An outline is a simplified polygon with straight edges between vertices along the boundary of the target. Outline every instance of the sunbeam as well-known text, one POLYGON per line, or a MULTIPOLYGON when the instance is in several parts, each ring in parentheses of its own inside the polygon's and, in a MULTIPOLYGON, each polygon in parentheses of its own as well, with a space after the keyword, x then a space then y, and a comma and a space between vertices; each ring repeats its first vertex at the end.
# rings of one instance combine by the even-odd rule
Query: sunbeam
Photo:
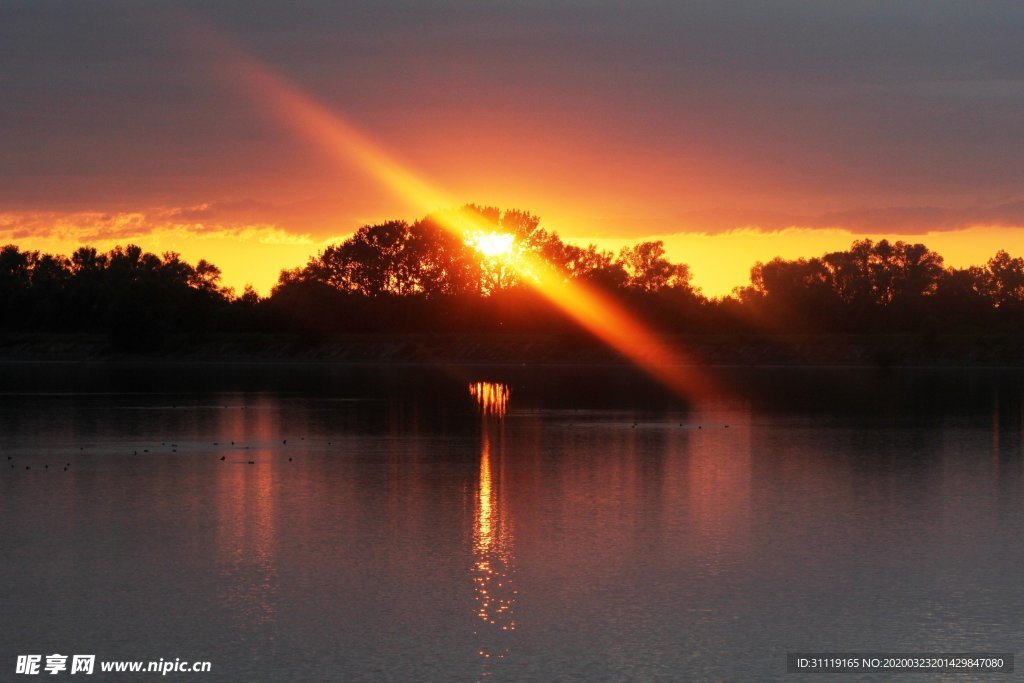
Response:
MULTIPOLYGON (((464 239, 467 235, 492 233, 494 228, 475 212, 450 209, 463 204, 446 191, 418 175, 336 112, 326 107, 293 85, 283 76, 212 31, 203 30, 207 37, 215 40, 218 53, 224 57, 224 65, 245 88, 256 103, 271 110, 291 129, 346 165, 354 165, 374 178, 401 199, 426 214, 435 215, 443 227, 464 239)), ((619 304, 592 287, 572 279, 556 267, 536 256, 525 255, 508 264, 523 280, 583 328, 613 348, 681 397, 690 398, 706 395, 710 387, 710 380, 695 367, 681 350, 661 339, 619 304)))

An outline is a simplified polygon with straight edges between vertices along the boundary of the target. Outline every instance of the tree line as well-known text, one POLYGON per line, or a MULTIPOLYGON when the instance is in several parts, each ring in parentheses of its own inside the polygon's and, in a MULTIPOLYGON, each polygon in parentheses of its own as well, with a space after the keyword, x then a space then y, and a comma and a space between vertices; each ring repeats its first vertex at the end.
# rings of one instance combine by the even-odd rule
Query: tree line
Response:
POLYGON ((777 259, 753 266, 749 284, 720 299, 709 299, 693 287, 689 266, 669 260, 660 241, 642 242, 616 252, 566 243, 527 212, 469 206, 477 224, 514 237, 512 254, 485 254, 445 227, 445 215, 430 215, 412 223, 398 220, 364 226, 342 243, 325 248, 300 268, 283 271, 269 296, 260 298, 250 287, 240 294, 221 286, 219 268, 202 259, 193 266, 172 251, 157 256, 131 244, 105 253, 83 246, 68 257, 24 250, 10 244, 0 249, 0 332, 102 332, 120 347, 144 349, 159 346, 160 340, 171 334, 246 333, 296 333, 313 337, 342 333, 381 333, 574 332, 575 326, 525 280, 513 263, 524 254, 542 258, 568 278, 607 293, 657 329, 670 333, 772 331, 821 332, 1024 331, 1024 259, 999 250, 985 265, 951 269, 939 254, 918 243, 858 240, 849 249, 807 259, 777 259))

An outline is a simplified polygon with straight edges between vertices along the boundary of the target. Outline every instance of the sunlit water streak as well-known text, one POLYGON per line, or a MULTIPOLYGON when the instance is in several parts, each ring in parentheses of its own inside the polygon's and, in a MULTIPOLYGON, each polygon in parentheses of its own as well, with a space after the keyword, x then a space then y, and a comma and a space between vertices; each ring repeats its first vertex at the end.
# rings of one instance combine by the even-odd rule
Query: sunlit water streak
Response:
POLYGON ((497 662, 510 654, 509 635, 516 630, 515 606, 517 593, 513 579, 516 570, 513 529, 504 495, 504 443, 500 419, 507 413, 510 391, 507 385, 490 382, 476 382, 469 385, 470 393, 476 400, 481 416, 481 444, 473 543, 473 575, 478 623, 475 631, 479 644, 478 653, 482 660, 481 677, 489 676, 497 662), (496 439, 496 447, 492 447, 492 438, 496 439))

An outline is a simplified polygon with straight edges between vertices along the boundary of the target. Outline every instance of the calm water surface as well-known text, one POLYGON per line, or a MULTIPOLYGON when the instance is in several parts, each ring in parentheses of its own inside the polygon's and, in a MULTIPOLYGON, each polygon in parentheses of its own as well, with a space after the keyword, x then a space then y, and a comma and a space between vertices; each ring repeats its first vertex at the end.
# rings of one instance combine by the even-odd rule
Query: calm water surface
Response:
POLYGON ((787 651, 1016 651, 1024 638, 1024 512, 1022 422, 1023 375, 1019 371, 716 370, 716 395, 680 401, 625 369, 530 368, 349 368, 316 366, 14 365, 0 367, 0 680, 12 679, 16 654, 87 653, 104 659, 212 661, 213 672, 192 680, 784 680, 787 651))

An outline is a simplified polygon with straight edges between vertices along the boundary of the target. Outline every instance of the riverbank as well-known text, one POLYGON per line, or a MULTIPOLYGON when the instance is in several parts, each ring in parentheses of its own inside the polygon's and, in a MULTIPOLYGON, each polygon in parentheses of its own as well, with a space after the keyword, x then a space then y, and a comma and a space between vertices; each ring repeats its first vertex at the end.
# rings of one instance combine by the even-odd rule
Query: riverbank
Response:
MULTIPOLYGON (((104 335, 17 334, 0 336, 0 361, 130 361, 139 360, 251 362, 299 361, 336 363, 489 364, 613 364, 628 362, 622 355, 590 337, 577 335, 347 335, 313 339, 292 335, 212 335, 201 337, 171 336, 143 349, 117 347, 104 335)), ((686 362, 701 365, 743 365, 956 366, 1024 366, 1024 336, 1018 334, 878 335, 749 335, 704 335, 667 336, 662 339, 678 349, 686 362)))

